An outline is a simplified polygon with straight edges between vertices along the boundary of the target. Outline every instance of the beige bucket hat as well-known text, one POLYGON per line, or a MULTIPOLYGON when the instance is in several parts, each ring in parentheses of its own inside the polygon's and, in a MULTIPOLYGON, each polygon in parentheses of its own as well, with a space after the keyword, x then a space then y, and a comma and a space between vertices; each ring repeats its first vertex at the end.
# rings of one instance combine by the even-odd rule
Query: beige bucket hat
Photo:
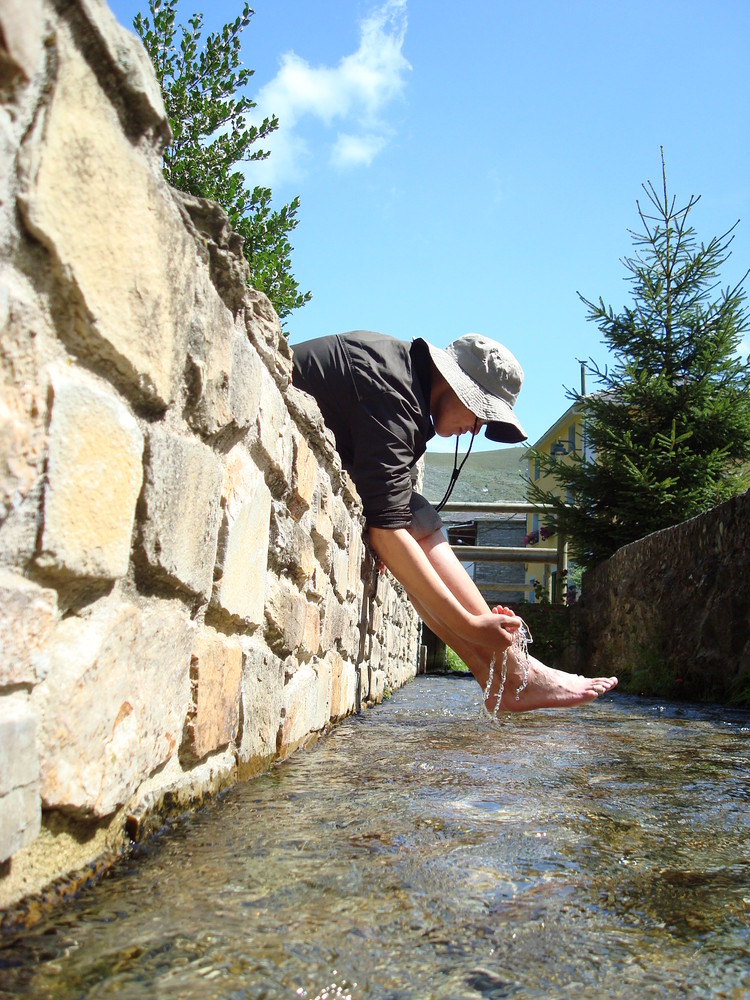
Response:
POLYGON ((480 334, 469 333, 452 342, 445 350, 427 344, 433 362, 464 405, 481 420, 486 422, 485 435, 489 440, 507 443, 521 443, 527 436, 513 410, 523 382, 523 370, 514 355, 503 345, 480 334))

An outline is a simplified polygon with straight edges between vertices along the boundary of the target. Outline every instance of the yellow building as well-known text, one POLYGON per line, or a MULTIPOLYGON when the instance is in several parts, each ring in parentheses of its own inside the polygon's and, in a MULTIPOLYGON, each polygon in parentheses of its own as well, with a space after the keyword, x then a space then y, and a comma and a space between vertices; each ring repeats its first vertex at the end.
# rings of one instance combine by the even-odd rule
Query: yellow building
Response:
MULTIPOLYGON (((537 451, 549 454, 553 462, 567 462, 571 454, 587 457, 584 426, 578 403, 574 403, 532 446, 537 451)), ((527 514, 527 534, 525 544, 540 546, 554 553, 550 563, 526 563, 526 581, 530 589, 530 600, 534 601, 534 585, 541 585, 550 597, 556 592, 556 577, 557 537, 547 533, 551 528, 543 514, 527 514)), ((559 496, 559 489, 553 477, 540 468, 540 461, 529 457, 528 480, 538 483, 540 487, 559 496)), ((574 498, 566 497, 567 502, 574 502, 574 498)), ((569 581, 569 592, 574 588, 569 581)), ((569 574, 573 568, 573 564, 569 565, 569 574)))

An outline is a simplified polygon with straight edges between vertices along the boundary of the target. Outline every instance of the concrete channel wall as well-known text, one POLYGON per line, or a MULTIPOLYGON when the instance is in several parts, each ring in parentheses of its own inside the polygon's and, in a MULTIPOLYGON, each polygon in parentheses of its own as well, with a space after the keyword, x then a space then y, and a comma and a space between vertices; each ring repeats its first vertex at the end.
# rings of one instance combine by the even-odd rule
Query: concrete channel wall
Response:
POLYGON ((291 354, 269 300, 249 287, 239 244, 217 206, 170 190, 161 175, 160 154, 169 132, 159 89, 144 49, 99 0, 2 0, 0 23, 0 466, 0 907, 6 908, 119 849, 172 809, 182 809, 287 755, 316 731, 401 685, 417 672, 418 621, 397 584, 376 572, 364 545, 361 506, 313 402, 290 385, 291 354))

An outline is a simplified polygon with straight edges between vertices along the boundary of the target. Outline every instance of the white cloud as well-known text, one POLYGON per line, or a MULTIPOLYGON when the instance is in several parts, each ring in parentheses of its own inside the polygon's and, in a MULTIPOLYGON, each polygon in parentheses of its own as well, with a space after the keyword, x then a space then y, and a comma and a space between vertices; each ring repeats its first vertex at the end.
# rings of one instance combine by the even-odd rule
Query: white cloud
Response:
POLYGON ((343 169, 363 165, 368 166, 385 145, 387 140, 383 135, 371 134, 354 135, 340 134, 332 150, 331 161, 334 166, 343 169))
POLYGON ((252 182, 272 185, 295 180, 304 172, 314 156, 323 158, 339 169, 368 165, 384 147, 393 131, 384 116, 388 107, 405 89, 407 71, 411 68, 402 51, 407 25, 407 0, 388 0, 372 11, 360 26, 360 44, 355 52, 342 58, 335 67, 314 66, 292 51, 283 55, 278 74, 254 96, 261 116, 276 114, 280 124, 276 133, 262 145, 272 152, 267 160, 252 167, 252 182), (298 132, 304 123, 308 137, 312 124, 314 138, 303 138, 298 132), (311 142, 322 145, 323 152, 311 149, 311 142), (335 136, 330 132, 335 124, 341 129, 335 136))

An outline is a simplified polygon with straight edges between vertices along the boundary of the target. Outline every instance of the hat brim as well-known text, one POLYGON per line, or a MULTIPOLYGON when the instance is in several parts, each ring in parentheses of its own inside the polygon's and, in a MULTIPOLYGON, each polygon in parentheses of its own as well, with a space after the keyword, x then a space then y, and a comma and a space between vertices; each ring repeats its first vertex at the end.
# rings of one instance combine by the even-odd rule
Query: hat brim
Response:
POLYGON ((496 442, 514 444, 519 444, 526 440, 528 436, 519 425, 510 423, 498 422, 490 422, 485 425, 485 435, 487 439, 496 442))
POLYGON ((489 440, 505 443, 519 443, 527 439, 528 435, 524 431, 512 408, 502 399, 489 393, 467 374, 447 352, 428 343, 427 345, 433 362, 460 400, 472 413, 486 424, 485 435, 489 440))

